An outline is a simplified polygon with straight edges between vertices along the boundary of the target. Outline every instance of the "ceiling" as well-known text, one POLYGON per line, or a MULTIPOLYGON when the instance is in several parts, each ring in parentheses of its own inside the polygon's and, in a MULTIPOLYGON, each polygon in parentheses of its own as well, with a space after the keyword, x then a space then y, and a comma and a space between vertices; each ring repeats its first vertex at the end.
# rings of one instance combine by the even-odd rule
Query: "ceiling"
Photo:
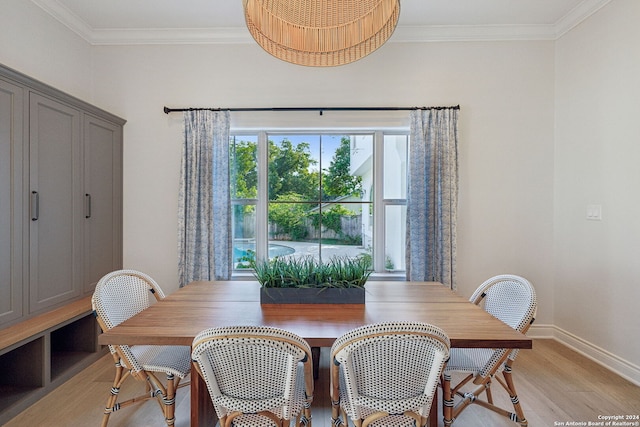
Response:
MULTIPOLYGON (((241 0, 31 0, 38 6, 81 36, 91 44, 159 44, 202 43, 245 43, 253 40, 245 26, 241 0)), ((606 4, 611 0, 401 0, 401 11, 398 25, 390 41, 456 41, 479 40, 553 40, 559 37, 606 4)))

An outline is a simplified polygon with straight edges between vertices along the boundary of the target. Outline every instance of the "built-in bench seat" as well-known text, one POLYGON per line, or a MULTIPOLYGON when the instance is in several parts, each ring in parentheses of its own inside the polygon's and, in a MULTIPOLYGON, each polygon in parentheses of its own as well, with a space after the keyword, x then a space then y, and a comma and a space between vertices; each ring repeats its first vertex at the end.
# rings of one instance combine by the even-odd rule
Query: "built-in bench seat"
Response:
POLYGON ((7 421, 103 355, 105 351, 96 343, 99 329, 91 308, 91 297, 86 297, 45 313, 32 317, 0 330, 0 407, 0 426, 7 421))

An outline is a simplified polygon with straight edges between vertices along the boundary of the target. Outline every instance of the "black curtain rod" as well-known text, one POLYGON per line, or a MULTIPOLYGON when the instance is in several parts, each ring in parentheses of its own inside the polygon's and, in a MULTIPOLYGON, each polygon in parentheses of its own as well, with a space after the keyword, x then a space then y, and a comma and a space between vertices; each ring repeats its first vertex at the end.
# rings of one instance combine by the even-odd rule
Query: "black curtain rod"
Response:
POLYGON ((197 111, 207 110, 208 111, 228 111, 235 112, 266 111, 272 111, 276 112, 287 111, 318 111, 322 115, 323 111, 393 111, 416 110, 428 110, 432 109, 439 110, 452 108, 453 109, 460 109, 459 105, 455 106, 449 107, 442 106, 426 107, 278 107, 256 108, 174 108, 164 107, 164 113, 167 114, 174 112, 197 111))

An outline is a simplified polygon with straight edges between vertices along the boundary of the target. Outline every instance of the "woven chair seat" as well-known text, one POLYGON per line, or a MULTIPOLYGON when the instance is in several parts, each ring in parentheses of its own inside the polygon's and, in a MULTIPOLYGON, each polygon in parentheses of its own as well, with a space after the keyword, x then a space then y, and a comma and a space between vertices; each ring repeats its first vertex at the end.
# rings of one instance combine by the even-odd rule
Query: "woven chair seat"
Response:
POLYGON ((488 365, 492 367, 493 363, 489 363, 491 359, 499 356, 493 349, 475 348, 452 348, 450 354, 450 358, 445 368, 445 372, 450 371, 455 371, 477 373, 484 373, 483 368, 488 365))
POLYGON ((189 346, 164 346, 139 345, 130 347, 131 352, 145 371, 160 372, 167 374, 172 374, 180 378, 184 378, 189 374, 191 363, 189 346))

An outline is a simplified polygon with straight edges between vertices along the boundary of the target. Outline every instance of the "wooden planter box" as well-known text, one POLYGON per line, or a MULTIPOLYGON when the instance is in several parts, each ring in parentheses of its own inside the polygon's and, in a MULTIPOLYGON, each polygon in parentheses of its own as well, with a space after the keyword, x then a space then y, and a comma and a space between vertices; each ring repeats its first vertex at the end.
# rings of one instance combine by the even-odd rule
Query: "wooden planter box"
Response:
POLYGON ((261 304, 365 304, 365 288, 266 288, 262 287, 260 290, 260 300, 261 304))

